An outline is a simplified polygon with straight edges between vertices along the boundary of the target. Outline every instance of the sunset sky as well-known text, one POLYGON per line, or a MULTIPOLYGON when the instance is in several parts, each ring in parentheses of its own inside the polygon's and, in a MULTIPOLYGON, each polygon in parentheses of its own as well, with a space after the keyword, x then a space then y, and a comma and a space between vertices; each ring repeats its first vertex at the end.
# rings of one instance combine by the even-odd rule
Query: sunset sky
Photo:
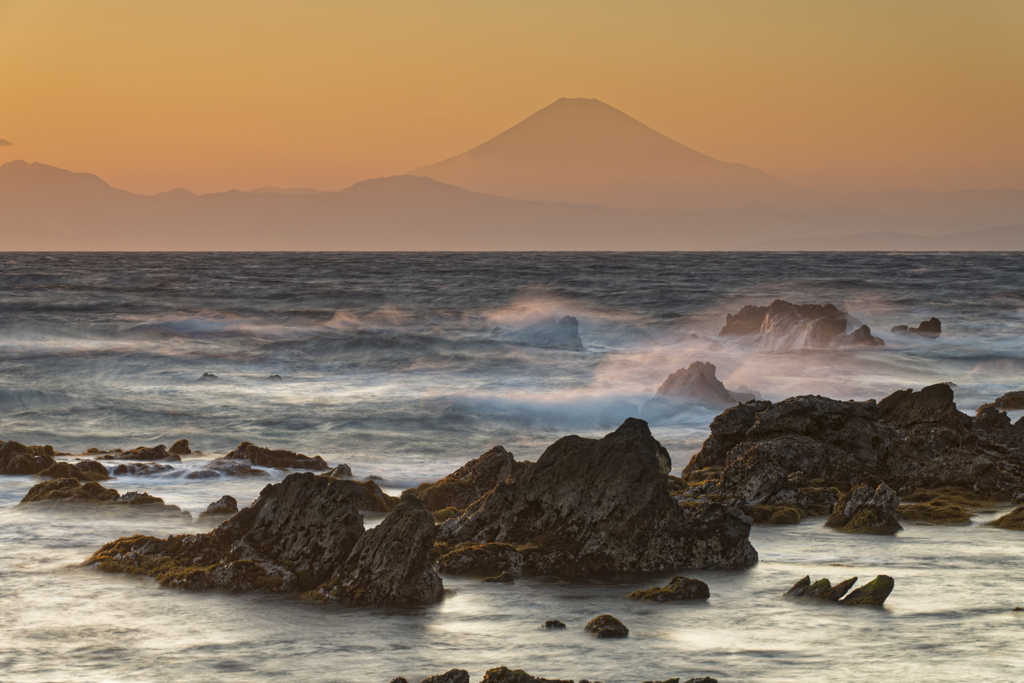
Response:
POLYGON ((752 165, 798 185, 826 190, 1024 187, 1024 0, 803 2, 677 2, 377 0, 369 3, 332 0, 0 0, 0 141, 0 163, 19 158, 96 174, 118 187, 149 194, 180 186, 199 192, 274 185, 339 189, 369 177, 398 174, 466 151, 562 96, 598 98, 691 147, 719 159, 752 165))

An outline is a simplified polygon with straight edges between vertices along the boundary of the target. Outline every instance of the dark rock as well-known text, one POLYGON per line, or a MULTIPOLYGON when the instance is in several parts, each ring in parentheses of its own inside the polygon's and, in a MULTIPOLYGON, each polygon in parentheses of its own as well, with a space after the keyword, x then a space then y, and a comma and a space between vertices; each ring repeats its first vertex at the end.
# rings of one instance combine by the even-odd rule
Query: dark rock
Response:
POLYGON ((1011 512, 988 523, 989 526, 1005 529, 1013 530, 1024 531, 1024 506, 1019 506, 1011 512))
POLYGON ((139 447, 126 451, 115 451, 101 457, 100 459, 107 460, 119 460, 141 462, 168 461, 175 462, 180 462, 181 458, 178 454, 170 453, 163 444, 152 447, 139 447))
POLYGON ((1010 391, 990 403, 981 405, 976 414, 979 415, 987 408, 992 408, 998 411, 1009 411, 1024 410, 1024 391, 1010 391))
POLYGON ((715 504, 686 508, 675 503, 669 495, 667 472, 671 464, 666 450, 652 437, 646 422, 630 418, 616 431, 599 440, 570 436, 554 442, 534 465, 517 476, 509 478, 468 508, 464 514, 440 524, 439 541, 450 544, 502 544, 493 550, 475 545, 454 551, 438 560, 440 572, 480 567, 479 557, 487 557, 489 566, 483 577, 503 572, 579 576, 635 571, 662 571, 690 568, 745 568, 755 563, 758 556, 749 542, 749 520, 736 510, 715 504))
POLYGON ((223 476, 237 477, 246 476, 269 477, 269 472, 253 467, 248 461, 240 460, 229 460, 225 458, 221 458, 212 461, 199 469, 189 472, 185 475, 185 479, 202 479, 223 476))
POLYGON ((628 636, 629 630, 623 623, 611 615, 605 614, 596 617, 589 621, 583 630, 599 638, 623 638, 628 636))
POLYGON ((933 317, 928 320, 921 322, 918 327, 912 328, 905 325, 899 325, 892 328, 890 332, 900 334, 911 334, 929 338, 936 338, 940 336, 941 332, 941 323, 939 319, 933 317))
POLYGON ((150 476, 174 470, 174 468, 170 465, 155 463, 123 463, 116 466, 112 471, 113 476, 150 476))
POLYGON ((689 679, 683 683, 718 683, 717 679, 710 677, 697 677, 689 679))
POLYGON ((330 468, 320 455, 311 457, 285 450, 272 450, 267 448, 256 446, 249 442, 243 442, 223 458, 227 460, 245 460, 256 466, 283 469, 297 469, 325 471, 330 468))
POLYGON ((805 576, 791 587, 784 595, 784 597, 801 597, 806 593, 811 584, 809 576, 805 576))
POLYGON ((323 474, 337 478, 353 478, 353 473, 351 467, 346 464, 340 464, 333 468, 332 468, 323 474))
POLYGON ((393 679, 390 683, 408 683, 410 682, 406 679, 402 677, 397 677, 393 679))
POLYGON ((689 406, 697 405, 715 409, 720 409, 740 403, 755 399, 755 394, 728 391, 716 375, 716 368, 713 364, 698 361, 671 374, 658 389, 655 397, 644 404, 641 415, 646 420, 666 419, 684 410, 689 406))
POLYGON ((232 515, 238 512, 237 500, 233 496, 225 495, 218 500, 210 504, 198 517, 197 522, 212 521, 220 522, 227 517, 232 515))
POLYGON ((33 486, 19 504, 44 505, 49 508, 61 508, 81 504, 114 510, 130 510, 135 512, 176 516, 191 521, 191 514, 173 505, 166 505, 163 500, 145 493, 131 492, 120 495, 117 490, 106 488, 94 481, 81 482, 73 478, 51 480, 33 486))
POLYGON ((663 587, 656 586, 648 589, 635 591, 629 594, 627 598, 656 602, 690 601, 697 600, 706 600, 711 596, 707 584, 702 581, 681 576, 675 576, 663 587))
POLYGON ((428 677, 422 680, 421 683, 470 683, 468 671, 460 669, 452 669, 445 673, 428 677))
POLYGON ((737 314, 727 315, 726 323, 719 336, 744 336, 757 334, 762 344, 777 350, 802 347, 827 348, 855 345, 883 346, 884 342, 870 333, 870 329, 848 314, 831 304, 820 305, 812 304, 797 305, 781 300, 776 300, 768 306, 745 306, 737 314))
POLYGON ((56 463, 52 446, 26 446, 14 441, 0 441, 0 474, 7 475, 28 475, 37 474, 51 467, 56 463))
POLYGON ((75 479, 79 481, 104 481, 111 478, 106 467, 94 460, 82 460, 73 464, 68 462, 56 462, 50 467, 38 473, 39 476, 51 479, 75 479))
POLYGON ((214 374, 206 372, 205 371, 198 381, 213 381, 221 379, 214 374))
POLYGON ((567 629, 566 624, 556 619, 544 621, 543 628, 546 629, 567 629))
POLYGON ((849 593, 840 603, 844 605, 853 606, 869 605, 878 606, 882 605, 891 593, 894 587, 894 580, 890 577, 886 575, 879 575, 875 579, 861 587, 849 593))
POLYGON ((365 532, 356 544, 344 566, 332 579, 303 597, 362 606, 376 605, 411 606, 434 604, 444 597, 442 581, 429 562, 429 554, 436 535, 436 528, 432 516, 421 501, 411 496, 402 496, 402 502, 379 525, 365 532))
POLYGON ((900 502, 896 492, 876 477, 869 477, 840 498, 833 513, 824 524, 838 530, 856 533, 891 534, 903 529, 898 520, 897 508, 900 502))
POLYGON ((499 445, 491 449, 477 458, 468 462, 457 470, 442 479, 432 483, 425 483, 406 491, 424 501, 428 510, 437 511, 451 507, 459 510, 463 510, 510 477, 526 470, 533 463, 517 462, 512 454, 499 445))
MULTIPOLYGON (((503 667, 494 668, 487 671, 480 683, 573 683, 572 681, 538 678, 522 670, 513 670, 503 667)), ((586 683, 582 681, 579 683, 586 683)))
POLYGON ((169 453, 179 455, 187 455, 192 453, 189 446, 189 441, 186 439, 181 439, 173 443, 168 450, 169 453))
POLYGON ((268 380, 275 381, 283 381, 283 377, 277 374, 273 374, 269 376, 268 375, 268 380))
POLYGON ((283 482, 266 486, 256 501, 208 533, 173 536, 165 539, 143 536, 123 538, 105 545, 86 562, 106 571, 151 575, 162 585, 190 589, 220 588, 234 591, 284 593, 311 590, 332 578, 344 564, 363 533, 362 518, 355 506, 363 493, 356 483, 306 473, 288 475, 283 482))
POLYGON ((497 576, 488 577, 483 579, 484 582, 495 583, 513 583, 515 580, 515 575, 508 571, 506 571, 497 576))
POLYGON ((363 489, 363 497, 357 506, 359 510, 367 512, 387 513, 394 509, 399 503, 399 498, 386 494, 375 481, 369 480, 355 483, 363 489))

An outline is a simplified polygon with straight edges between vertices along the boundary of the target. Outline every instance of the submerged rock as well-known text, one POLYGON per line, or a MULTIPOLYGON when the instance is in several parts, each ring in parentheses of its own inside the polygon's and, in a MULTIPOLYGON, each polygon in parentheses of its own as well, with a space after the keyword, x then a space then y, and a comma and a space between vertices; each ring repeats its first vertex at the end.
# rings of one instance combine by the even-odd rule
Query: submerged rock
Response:
POLYGON ((656 586, 648 589, 635 591, 629 594, 627 598, 656 602, 707 600, 711 596, 707 584, 702 581, 681 576, 675 576, 663 587, 656 586))
POLYGON ((398 506, 377 526, 365 532, 356 544, 345 564, 332 579, 303 597, 360 606, 380 605, 413 606, 432 604, 440 601, 444 594, 442 581, 429 562, 429 554, 436 535, 436 528, 432 516, 419 499, 405 494, 398 506))
POLYGON ((517 462, 512 454, 499 445, 467 463, 442 479, 432 483, 424 483, 406 492, 424 501, 427 509, 433 512, 449 508, 463 510, 510 477, 526 470, 533 463, 517 462))
POLYGON ((115 489, 106 488, 94 481, 81 482, 73 478, 51 480, 33 486, 22 500, 21 505, 42 505, 53 508, 61 508, 79 504, 94 505, 104 509, 121 510, 129 509, 133 512, 178 516, 190 522, 191 514, 177 506, 165 504, 163 500, 147 493, 129 492, 122 495, 115 489))
POLYGON ((891 534, 903 529, 898 520, 897 510, 899 499, 896 492, 876 477, 870 477, 859 484, 837 502, 835 510, 824 525, 843 531, 858 533, 891 534))
POLYGON ((793 304, 779 299, 766 306, 745 306, 737 314, 729 314, 719 336, 744 336, 757 334, 761 343, 776 350, 807 347, 814 348, 832 348, 855 345, 882 346, 884 342, 871 334, 869 327, 831 304, 793 304))
POLYGON ((755 393, 730 392, 716 376, 716 367, 710 363, 697 361, 672 373, 658 389, 655 397, 644 404, 641 415, 647 421, 666 419, 694 405, 719 409, 756 399, 755 393))
POLYGON ((57 462, 54 458, 54 449, 50 446, 26 446, 14 441, 0 441, 0 474, 7 475, 28 475, 37 474, 53 466, 57 462))
POLYGON ((556 619, 552 619, 544 622, 545 623, 541 626, 545 629, 567 629, 566 624, 556 619))
POLYGON ((63 462, 56 462, 48 468, 39 472, 38 475, 50 479, 60 479, 69 478, 81 481, 104 481, 110 479, 110 475, 106 467, 94 460, 81 460, 75 463, 63 462))
POLYGON ((235 449, 224 456, 223 460, 244 460, 256 466, 283 469, 297 469, 325 471, 330 468, 321 456, 311 457, 285 450, 273 450, 255 445, 249 442, 242 442, 235 449))
POLYGON ((271 476, 266 471, 254 467, 246 460, 229 460, 225 458, 221 458, 212 461, 199 469, 189 472, 185 475, 185 479, 196 479, 213 478, 221 476, 239 477, 246 476, 267 477, 271 476))
POLYGON ((1024 531, 1024 506, 1020 506, 1009 513, 994 520, 988 523, 989 526, 1004 529, 1024 531))
POLYGON ((941 332, 941 323, 939 319, 933 317, 928 320, 921 322, 918 327, 911 328, 906 325, 900 325, 896 326, 891 329, 891 333, 917 335, 922 337, 931 338, 936 338, 940 336, 941 332))
POLYGON ((208 372, 204 372, 202 376, 200 377, 198 381, 213 381, 221 379, 214 374, 208 372))
POLYGON ((589 621, 584 628, 585 631, 599 638, 623 638, 628 636, 629 630, 621 621, 609 614, 604 614, 596 617, 589 621))
POLYGON ((749 520, 736 510, 714 504, 684 508, 669 497, 667 472, 671 464, 666 450, 651 435, 646 422, 630 418, 614 432, 598 440, 569 435, 552 444, 532 467, 500 484, 461 514, 440 524, 439 542, 459 547, 438 560, 440 572, 472 573, 487 565, 482 577, 501 573, 582 576, 634 571, 662 571, 690 568, 746 568, 757 561, 757 553, 749 543, 749 520))
POLYGON ((155 463, 128 463, 115 466, 111 473, 115 476, 151 476, 162 473, 172 471, 174 468, 170 465, 155 463))
POLYGON ((218 500, 212 503, 201 513, 197 519, 197 523, 215 521, 219 523, 228 517, 238 512, 237 500, 233 496, 225 495, 218 500))
POLYGON ((841 604, 852 606, 868 605, 873 606, 878 606, 882 605, 891 593, 894 587, 894 579, 886 575, 879 575, 875 579, 861 587, 853 591, 842 600, 841 604))

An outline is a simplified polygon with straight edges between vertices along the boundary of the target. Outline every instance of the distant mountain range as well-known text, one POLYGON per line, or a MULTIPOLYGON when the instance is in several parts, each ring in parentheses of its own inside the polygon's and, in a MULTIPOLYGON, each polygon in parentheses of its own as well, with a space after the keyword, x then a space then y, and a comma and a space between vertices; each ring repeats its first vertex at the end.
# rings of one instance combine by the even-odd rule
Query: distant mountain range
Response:
POLYGON ((595 100, 560 100, 471 151, 405 175, 364 181, 338 192, 321 192, 311 188, 271 188, 196 195, 182 188, 150 196, 115 189, 96 176, 18 160, 0 166, 0 250, 719 250, 752 249, 809 250, 1024 250, 1024 190, 985 190, 944 193, 910 191, 873 194, 829 195, 802 190, 751 167, 717 161, 667 138, 617 110, 595 100))

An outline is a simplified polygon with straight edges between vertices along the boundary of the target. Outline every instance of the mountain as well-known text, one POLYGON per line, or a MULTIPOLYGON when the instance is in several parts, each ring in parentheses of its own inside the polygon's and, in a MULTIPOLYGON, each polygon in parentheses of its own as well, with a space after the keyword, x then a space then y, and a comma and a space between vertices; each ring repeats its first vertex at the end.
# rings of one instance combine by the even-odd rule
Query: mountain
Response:
POLYGON ((776 206, 791 205, 807 193, 752 167, 713 159, 665 136, 615 108, 592 98, 562 98, 497 136, 460 155, 411 171, 411 175, 423 176, 479 192, 518 199, 595 204, 631 209, 697 209, 738 207, 755 200, 776 206))

